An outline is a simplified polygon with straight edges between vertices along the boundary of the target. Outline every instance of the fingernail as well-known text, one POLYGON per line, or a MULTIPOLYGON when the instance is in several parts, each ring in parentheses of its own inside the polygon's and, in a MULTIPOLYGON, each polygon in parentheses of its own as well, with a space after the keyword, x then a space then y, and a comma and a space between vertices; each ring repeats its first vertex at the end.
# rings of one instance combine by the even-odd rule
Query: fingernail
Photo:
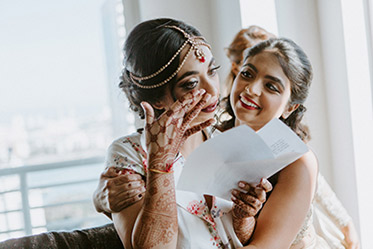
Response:
POLYGON ((234 190, 231 192, 234 194, 238 194, 238 191, 234 190))
POLYGON ((231 199, 233 201, 237 200, 236 199, 236 197, 232 196, 231 199))
POLYGON ((200 94, 204 94, 206 91, 205 89, 200 89, 199 92, 200 94))
POLYGON ((242 188, 245 187, 245 184, 241 182, 239 182, 238 186, 242 188))

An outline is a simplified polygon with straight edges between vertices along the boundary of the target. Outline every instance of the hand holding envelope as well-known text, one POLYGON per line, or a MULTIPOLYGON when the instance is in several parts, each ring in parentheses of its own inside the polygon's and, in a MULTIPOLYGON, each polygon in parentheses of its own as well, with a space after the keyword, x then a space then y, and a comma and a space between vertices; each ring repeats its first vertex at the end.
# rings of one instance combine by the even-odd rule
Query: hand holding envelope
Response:
POLYGON ((202 144, 194 151, 190 155, 187 160, 177 184, 177 189, 195 192, 201 194, 209 194, 230 200, 231 190, 237 187, 237 183, 241 180, 252 183, 259 183, 261 178, 268 178, 283 168, 296 160, 309 150, 303 142, 291 129, 278 119, 274 119, 257 132, 245 125, 233 128, 208 140, 202 144))

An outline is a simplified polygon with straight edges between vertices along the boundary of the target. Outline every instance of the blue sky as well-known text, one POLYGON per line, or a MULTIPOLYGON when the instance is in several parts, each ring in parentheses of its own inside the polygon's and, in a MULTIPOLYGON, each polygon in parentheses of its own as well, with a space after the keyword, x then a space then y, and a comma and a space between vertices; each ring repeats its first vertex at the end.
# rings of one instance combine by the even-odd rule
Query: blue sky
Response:
POLYGON ((103 38, 102 36, 101 7, 105 0, 81 0, 77 1, 69 0, 62 1, 50 0, 36 0, 32 1, 18 0, 1 0, 0 5, 0 28, 1 32, 0 51, 0 122, 7 122, 11 116, 20 113, 40 113, 63 112, 69 110, 83 110, 99 108, 107 103, 107 84, 103 38))

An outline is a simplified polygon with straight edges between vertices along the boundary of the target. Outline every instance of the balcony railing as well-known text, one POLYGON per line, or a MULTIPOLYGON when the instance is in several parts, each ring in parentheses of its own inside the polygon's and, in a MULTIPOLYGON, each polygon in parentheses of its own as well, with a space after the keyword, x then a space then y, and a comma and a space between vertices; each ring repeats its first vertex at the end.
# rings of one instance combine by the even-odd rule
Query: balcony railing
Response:
POLYGON ((93 206, 92 199, 92 194, 97 185, 100 173, 104 166, 104 157, 95 157, 85 159, 11 168, 0 169, 0 242, 6 239, 48 231, 65 230, 84 228, 105 224, 109 222, 104 215, 96 213, 93 206))

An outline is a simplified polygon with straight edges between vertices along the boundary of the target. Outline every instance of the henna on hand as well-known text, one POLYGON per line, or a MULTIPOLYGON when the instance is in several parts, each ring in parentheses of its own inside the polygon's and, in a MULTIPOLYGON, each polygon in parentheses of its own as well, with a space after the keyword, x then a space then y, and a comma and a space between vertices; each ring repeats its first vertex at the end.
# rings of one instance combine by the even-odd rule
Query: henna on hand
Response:
POLYGON ((144 109, 146 120, 145 133, 146 131, 146 143, 148 151, 148 164, 150 169, 153 168, 158 170, 169 171, 169 167, 172 163, 186 138, 211 122, 212 121, 208 121, 203 124, 190 129, 189 125, 199 113, 211 97, 211 94, 205 94, 205 89, 193 91, 185 95, 174 103, 171 107, 157 118, 154 117, 154 110, 148 103, 144 102, 141 103, 144 109))
POLYGON ((234 230, 241 243, 246 246, 249 242, 253 233, 254 229, 255 229, 256 221, 254 217, 240 218, 235 218, 233 213, 233 224, 234 230))
POLYGON ((235 231, 237 236, 244 245, 249 242, 255 227, 255 217, 262 207, 264 202, 266 201, 266 192, 270 191, 272 190, 272 186, 269 181, 263 178, 260 183, 256 186, 243 181, 239 181, 239 186, 241 190, 235 189, 232 192, 232 198, 231 198, 234 203, 232 209, 233 223, 235 231))
POLYGON ((142 199, 145 192, 145 184, 140 175, 136 173, 129 174, 124 172, 128 170, 123 170, 119 171, 116 167, 112 166, 105 169, 105 171, 101 174, 98 186, 93 196, 94 202, 95 207, 98 212, 102 212, 106 214, 111 219, 111 213, 118 212, 124 209, 142 199))

